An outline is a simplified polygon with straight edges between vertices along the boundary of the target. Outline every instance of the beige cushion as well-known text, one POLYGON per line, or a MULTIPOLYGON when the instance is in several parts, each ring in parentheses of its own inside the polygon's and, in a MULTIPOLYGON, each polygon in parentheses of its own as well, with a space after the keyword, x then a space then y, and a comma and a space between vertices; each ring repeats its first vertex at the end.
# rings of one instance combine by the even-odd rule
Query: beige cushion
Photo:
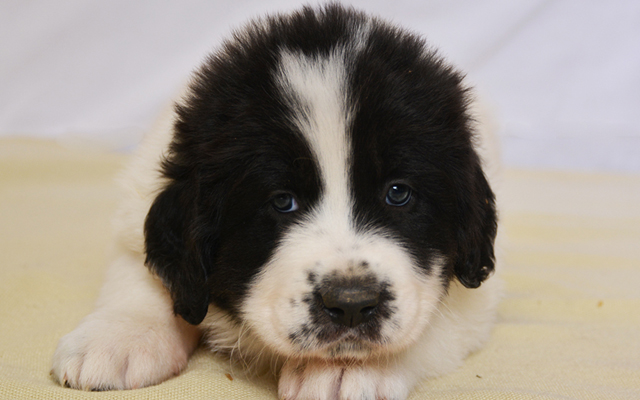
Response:
MULTIPOLYGON (((506 282, 506 296, 499 309, 499 319, 489 344, 451 375, 423 383, 410 398, 416 399, 640 399, 640 176, 544 172, 506 171, 499 195, 502 203, 503 268, 501 273, 506 282)), ((69 149, 44 140, 4 139, 0 141, 0 398, 14 399, 264 399, 276 399, 276 384, 269 380, 249 381, 236 374, 225 360, 200 348, 181 375, 154 387, 121 392, 91 393, 62 388, 50 376, 51 359, 58 340, 90 312, 102 280, 111 219, 118 197, 113 178, 128 156, 87 149, 69 149)))

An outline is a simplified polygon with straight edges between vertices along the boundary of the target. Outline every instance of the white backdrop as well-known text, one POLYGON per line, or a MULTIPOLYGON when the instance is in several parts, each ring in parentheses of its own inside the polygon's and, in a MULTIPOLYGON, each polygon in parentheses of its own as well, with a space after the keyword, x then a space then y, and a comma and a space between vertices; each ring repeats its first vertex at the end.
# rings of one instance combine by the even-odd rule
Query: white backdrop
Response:
MULTIPOLYGON (((351 0, 343 2, 368 10, 423 34, 450 60, 466 71, 471 81, 494 108, 498 118, 505 162, 512 166, 593 170, 640 171, 640 1, 630 0, 370 0, 351 0)), ((249 17, 272 11, 287 11, 304 2, 293 0, 189 0, 171 1, 89 0, 39 1, 7 0, 0 2, 0 135, 26 135, 92 143, 122 150, 134 146, 164 104, 208 51, 215 49, 225 35, 249 17)))

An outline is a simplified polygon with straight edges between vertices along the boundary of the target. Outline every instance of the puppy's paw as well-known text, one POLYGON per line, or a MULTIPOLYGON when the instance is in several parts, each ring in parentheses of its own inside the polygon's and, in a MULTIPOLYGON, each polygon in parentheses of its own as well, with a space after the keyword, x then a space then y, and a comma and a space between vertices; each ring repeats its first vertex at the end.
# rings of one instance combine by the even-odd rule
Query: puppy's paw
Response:
POLYGON ((52 373, 62 385, 79 389, 92 390, 132 389, 151 385, 161 382, 180 372, 187 364, 189 356, 198 341, 198 333, 195 328, 176 318, 171 318, 167 321, 154 321, 124 316, 93 314, 84 319, 76 329, 62 338, 59 343, 54 355, 52 373))
POLYGON ((375 363, 371 365, 363 364, 340 364, 322 360, 288 360, 282 368, 278 387, 280 399, 285 400, 405 400, 412 386, 400 372, 397 368, 375 363))

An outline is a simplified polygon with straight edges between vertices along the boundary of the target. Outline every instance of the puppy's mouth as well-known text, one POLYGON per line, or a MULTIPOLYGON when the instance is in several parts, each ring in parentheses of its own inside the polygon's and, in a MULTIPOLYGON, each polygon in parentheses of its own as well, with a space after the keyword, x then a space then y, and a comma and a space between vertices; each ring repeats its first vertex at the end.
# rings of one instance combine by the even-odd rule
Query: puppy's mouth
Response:
POLYGON ((379 346, 376 345, 368 341, 359 339, 351 335, 348 335, 343 339, 335 343, 328 345, 323 351, 328 358, 337 359, 347 358, 350 359, 357 359, 370 356, 379 346))
POLYGON ((302 328, 303 334, 293 335, 288 336, 291 342, 300 352, 308 355, 326 359, 362 359, 378 353, 384 353, 385 344, 386 342, 379 334, 378 330, 370 331, 361 326, 354 328, 338 327, 334 325, 325 325, 314 329, 302 328))

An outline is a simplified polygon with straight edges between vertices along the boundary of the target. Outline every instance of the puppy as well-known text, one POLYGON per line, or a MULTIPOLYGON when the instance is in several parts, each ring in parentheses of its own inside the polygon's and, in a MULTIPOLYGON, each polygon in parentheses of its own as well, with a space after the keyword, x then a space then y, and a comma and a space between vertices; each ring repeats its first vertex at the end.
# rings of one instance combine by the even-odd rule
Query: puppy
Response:
POLYGON ((279 378, 279 396, 284 399, 404 399, 419 380, 451 372, 488 338, 499 296, 499 282, 494 278, 482 284, 494 271, 494 240, 497 229, 494 199, 473 140, 478 129, 470 112, 470 96, 462 75, 426 46, 422 39, 377 19, 338 5, 329 5, 256 21, 237 33, 195 73, 183 96, 143 143, 122 179, 125 193, 116 221, 115 255, 95 310, 58 343, 52 370, 62 385, 89 390, 128 389, 157 384, 181 372, 199 341, 255 373, 271 369, 279 378))

